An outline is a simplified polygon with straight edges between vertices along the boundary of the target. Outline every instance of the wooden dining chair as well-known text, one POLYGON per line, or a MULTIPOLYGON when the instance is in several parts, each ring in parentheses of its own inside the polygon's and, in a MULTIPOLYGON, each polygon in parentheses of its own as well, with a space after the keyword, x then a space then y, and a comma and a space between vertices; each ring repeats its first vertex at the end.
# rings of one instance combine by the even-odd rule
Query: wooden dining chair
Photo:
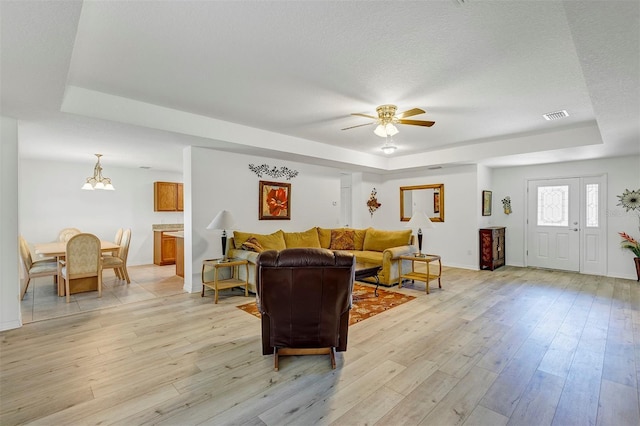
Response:
POLYGON ((79 229, 75 228, 64 228, 59 232, 58 237, 58 241, 63 242, 68 242, 70 238, 82 232, 79 229))
MULTIPOLYGON (((114 243, 118 245, 122 244, 121 243, 123 232, 123 228, 118 228, 114 237, 114 243)), ((103 257, 111 256, 117 254, 117 250, 113 252, 109 252, 103 253, 103 257)))
POLYGON ((80 233, 70 238, 66 245, 65 260, 59 260, 58 265, 58 275, 64 281, 66 298, 68 304, 70 301, 70 280, 79 279, 97 277, 97 286, 99 297, 102 297, 102 266, 101 243, 98 237, 92 234, 84 233, 80 233))
POLYGON ((116 232, 114 239, 114 243, 118 245, 120 245, 122 239, 123 233, 123 228, 119 228, 116 232))
POLYGON ((56 260, 52 258, 43 260, 33 260, 27 241, 21 236, 19 236, 19 248, 24 268, 25 277, 25 281, 21 289, 21 300, 23 299, 27 291, 31 278, 50 276, 54 276, 54 283, 56 282, 56 278, 58 272, 56 260))
POLYGON ((128 283, 130 283, 130 278, 127 269, 127 262, 129 247, 131 239, 131 229, 127 229, 123 231, 122 238, 120 242, 120 247, 116 255, 106 256, 103 259, 103 269, 113 268, 116 275, 119 279, 124 280, 128 283))

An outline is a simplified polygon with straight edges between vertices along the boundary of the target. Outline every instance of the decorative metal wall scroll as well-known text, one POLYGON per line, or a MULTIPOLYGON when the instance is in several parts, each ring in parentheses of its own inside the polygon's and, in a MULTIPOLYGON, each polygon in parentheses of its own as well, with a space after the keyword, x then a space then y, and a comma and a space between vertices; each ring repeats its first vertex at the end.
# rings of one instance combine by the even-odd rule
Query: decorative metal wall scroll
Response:
POLYGON ((249 169, 255 173, 261 178, 264 174, 273 178, 281 178, 283 177, 289 180, 297 176, 298 175, 298 171, 290 169, 284 166, 278 168, 274 166, 272 167, 266 164, 264 164, 257 166, 253 164, 249 164, 249 169))

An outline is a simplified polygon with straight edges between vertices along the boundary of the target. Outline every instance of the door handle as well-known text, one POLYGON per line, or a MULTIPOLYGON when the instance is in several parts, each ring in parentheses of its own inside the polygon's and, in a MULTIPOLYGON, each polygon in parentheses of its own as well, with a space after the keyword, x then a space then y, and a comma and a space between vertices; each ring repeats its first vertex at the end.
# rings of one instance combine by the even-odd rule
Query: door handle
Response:
POLYGON ((573 228, 575 229, 571 229, 574 231, 578 231, 578 228, 573 228))

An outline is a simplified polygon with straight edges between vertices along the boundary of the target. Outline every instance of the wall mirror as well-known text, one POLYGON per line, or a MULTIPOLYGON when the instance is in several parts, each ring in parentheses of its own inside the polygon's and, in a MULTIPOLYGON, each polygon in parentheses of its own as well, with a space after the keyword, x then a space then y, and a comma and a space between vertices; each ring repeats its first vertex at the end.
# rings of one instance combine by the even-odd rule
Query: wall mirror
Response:
POLYGON ((422 211, 426 212, 432 222, 444 222, 444 184, 433 184, 429 185, 421 185, 400 187, 400 217, 401 221, 409 221, 413 212, 422 211))

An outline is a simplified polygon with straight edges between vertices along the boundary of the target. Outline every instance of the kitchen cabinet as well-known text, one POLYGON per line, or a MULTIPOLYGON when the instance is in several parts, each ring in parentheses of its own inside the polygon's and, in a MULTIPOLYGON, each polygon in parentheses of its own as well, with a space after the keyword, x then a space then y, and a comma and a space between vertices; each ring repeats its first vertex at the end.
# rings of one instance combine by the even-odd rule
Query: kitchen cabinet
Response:
POLYGON ((154 182, 154 211, 183 211, 183 184, 174 182, 154 182))
POLYGON ((177 247, 176 237, 174 236, 166 235, 168 231, 154 231, 154 264, 159 265, 167 265, 176 263, 177 247))
POLYGON ((480 270, 493 270, 504 265, 505 265, 505 237, 506 227, 487 227, 479 230, 480 234, 480 270))

